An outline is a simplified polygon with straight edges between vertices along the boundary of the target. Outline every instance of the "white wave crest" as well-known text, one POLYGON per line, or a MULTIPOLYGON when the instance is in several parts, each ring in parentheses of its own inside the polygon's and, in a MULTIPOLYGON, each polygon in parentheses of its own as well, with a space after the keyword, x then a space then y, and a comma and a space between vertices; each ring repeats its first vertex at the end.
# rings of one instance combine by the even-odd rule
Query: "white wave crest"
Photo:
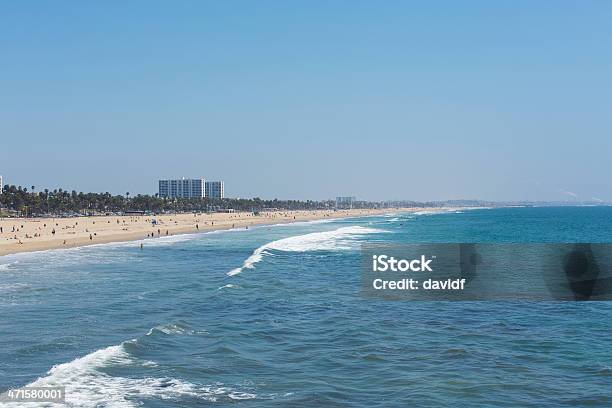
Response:
POLYGON ((256 398, 256 395, 251 393, 239 392, 232 392, 228 394, 228 398, 235 400, 245 400, 252 399, 256 398))
MULTIPOLYGON (((236 394, 245 398, 246 394, 218 384, 211 386, 200 386, 173 378, 128 378, 109 375, 103 372, 104 368, 139 364, 146 367, 156 364, 149 361, 139 361, 131 356, 124 347, 125 343, 104 348, 67 363, 56 365, 46 375, 27 385, 29 387, 45 387, 62 386, 66 387, 66 405, 58 404, 44 405, 51 407, 96 407, 100 406, 109 407, 135 407, 141 404, 136 400, 142 397, 153 397, 164 399, 188 396, 211 402, 216 401, 220 397, 236 399, 236 394)), ((256 398, 256 394, 248 394, 248 398, 256 398)), ((19 405, 6 404, 10 407, 19 405)))
POLYGON ((433 210, 427 210, 417 211, 411 214, 416 215, 424 215, 445 214, 455 213, 460 214, 464 212, 464 211, 477 210, 490 209, 491 207, 463 207, 459 208, 440 208, 433 210))
POLYGON ((170 324, 160 325, 156 326, 149 330, 146 336, 151 336, 156 332, 160 332, 169 335, 190 335, 207 334, 206 330, 195 330, 184 324, 180 323, 172 323, 170 324))
POLYGON ((194 392, 192 384, 186 383, 173 379, 161 379, 157 378, 134 379, 119 377, 113 377, 102 372, 98 369, 110 366, 128 365, 133 361, 122 345, 117 345, 98 350, 90 354, 67 363, 56 365, 43 377, 27 385, 32 387, 66 386, 66 402, 73 407, 92 407, 100 405, 111 407, 127 407, 138 406, 127 398, 131 395, 142 395, 157 396, 190 393, 194 392))
POLYGON ((412 214, 417 215, 431 215, 440 213, 443 212, 439 210, 437 211, 428 210, 425 210, 421 211, 417 211, 412 214))
POLYGON ((10 270, 8 269, 12 267, 11 266, 18 264, 18 261, 16 261, 12 262, 3 264, 0 264, 0 271, 6 270, 10 270))
POLYGON ((254 268, 254 265, 262 260, 264 255, 269 254, 271 250, 286 252, 302 252, 324 250, 332 251, 335 250, 347 250, 353 248, 356 238, 362 235, 376 233, 387 232, 379 229, 358 226, 353 226, 349 227, 343 227, 332 231, 318 232, 301 235, 282 239, 268 243, 256 249, 244 262, 242 267, 236 268, 226 274, 232 276, 236 275, 242 272, 245 268, 250 269, 254 268))

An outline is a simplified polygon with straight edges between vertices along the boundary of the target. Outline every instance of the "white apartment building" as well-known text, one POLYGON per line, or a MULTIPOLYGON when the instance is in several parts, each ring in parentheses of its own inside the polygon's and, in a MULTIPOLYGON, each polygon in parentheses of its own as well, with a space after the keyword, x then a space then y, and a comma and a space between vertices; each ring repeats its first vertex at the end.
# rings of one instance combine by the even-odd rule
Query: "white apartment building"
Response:
POLYGON ((159 180, 159 197, 176 198, 205 198, 205 179, 187 179, 183 178, 179 179, 159 180))
POLYGON ((205 195, 207 198, 218 199, 224 199, 224 181, 209 181, 205 183, 205 195))

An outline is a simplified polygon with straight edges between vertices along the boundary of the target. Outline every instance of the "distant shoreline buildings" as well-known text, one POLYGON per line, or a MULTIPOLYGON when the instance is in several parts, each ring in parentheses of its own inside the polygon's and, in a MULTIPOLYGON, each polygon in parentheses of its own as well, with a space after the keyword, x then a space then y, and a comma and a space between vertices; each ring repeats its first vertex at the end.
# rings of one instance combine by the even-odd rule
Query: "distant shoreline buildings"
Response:
POLYGON ((203 178, 195 179, 183 179, 175 179, 159 180, 159 188, 158 193, 159 197, 168 198, 201 198, 224 199, 224 181, 207 181, 203 178))
POLYGON ((353 196, 345 196, 343 197, 336 197, 336 209, 352 209, 357 199, 353 196))

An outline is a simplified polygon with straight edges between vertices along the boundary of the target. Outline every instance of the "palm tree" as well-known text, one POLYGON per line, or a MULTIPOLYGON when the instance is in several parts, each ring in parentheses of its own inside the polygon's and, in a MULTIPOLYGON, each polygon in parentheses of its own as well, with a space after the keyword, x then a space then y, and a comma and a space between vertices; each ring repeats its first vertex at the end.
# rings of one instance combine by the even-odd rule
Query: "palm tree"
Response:
POLYGON ((48 214, 49 210, 49 189, 45 188, 44 191, 45 195, 46 207, 46 211, 48 214))

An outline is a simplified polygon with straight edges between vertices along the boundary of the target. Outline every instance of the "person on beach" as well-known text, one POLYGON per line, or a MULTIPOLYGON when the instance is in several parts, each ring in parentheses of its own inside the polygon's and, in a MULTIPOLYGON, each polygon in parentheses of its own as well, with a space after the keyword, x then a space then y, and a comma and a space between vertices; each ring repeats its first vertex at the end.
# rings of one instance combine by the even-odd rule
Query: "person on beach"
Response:
POLYGON ((91 233, 89 237, 90 237, 90 240, 93 240, 93 237, 91 233))

